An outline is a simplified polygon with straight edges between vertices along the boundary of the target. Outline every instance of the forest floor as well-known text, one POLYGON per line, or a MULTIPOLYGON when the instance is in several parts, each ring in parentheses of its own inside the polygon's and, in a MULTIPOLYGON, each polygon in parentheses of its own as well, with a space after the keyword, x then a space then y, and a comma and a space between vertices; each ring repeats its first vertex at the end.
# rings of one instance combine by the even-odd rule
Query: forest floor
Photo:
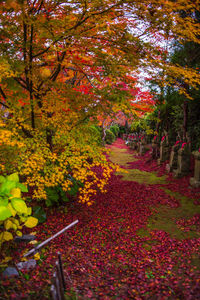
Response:
MULTIPOLYGON (((66 299, 156 299, 200 299, 200 189, 190 189, 189 180, 192 174, 181 179, 174 179, 171 174, 165 174, 165 164, 158 166, 156 161, 151 161, 148 153, 142 157, 128 148, 120 138, 113 145, 109 146, 111 150, 110 157, 111 161, 118 163, 127 171, 112 175, 105 194, 98 193, 95 197, 95 204, 89 207, 76 203, 70 203, 68 208, 62 207, 51 210, 48 214, 47 222, 36 227, 36 235, 39 243, 77 219, 79 223, 62 235, 53 240, 42 252, 36 268, 26 273, 21 272, 19 277, 11 279, 2 279, 0 299, 50 299, 49 292, 57 251, 61 251, 69 293, 66 293, 66 299)), ((24 245, 14 250, 16 263, 22 254, 24 245)), ((29 245, 30 250, 34 245, 29 245)))

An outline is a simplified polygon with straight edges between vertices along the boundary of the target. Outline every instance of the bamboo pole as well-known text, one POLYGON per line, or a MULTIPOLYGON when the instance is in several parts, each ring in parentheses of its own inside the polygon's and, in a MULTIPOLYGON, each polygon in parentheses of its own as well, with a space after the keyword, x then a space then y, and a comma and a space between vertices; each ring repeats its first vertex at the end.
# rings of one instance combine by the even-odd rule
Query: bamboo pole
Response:
POLYGON ((78 220, 77 220, 73 222, 55 234, 35 247, 35 248, 30 250, 30 251, 25 254, 24 253, 24 257, 28 257, 27 256, 36 254, 40 249, 41 248, 43 247, 52 240, 61 234, 65 232, 65 231, 73 226, 79 222, 78 220))

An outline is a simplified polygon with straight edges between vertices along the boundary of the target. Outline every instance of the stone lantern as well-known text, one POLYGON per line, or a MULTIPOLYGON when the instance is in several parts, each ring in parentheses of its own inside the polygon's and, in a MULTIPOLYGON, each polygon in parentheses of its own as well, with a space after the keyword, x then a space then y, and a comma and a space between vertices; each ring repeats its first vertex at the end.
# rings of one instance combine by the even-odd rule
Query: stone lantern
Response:
POLYGON ((189 144, 186 144, 185 142, 185 144, 182 148, 178 150, 178 161, 177 168, 178 169, 174 170, 174 176, 178 178, 182 177, 186 175, 190 172, 190 167, 191 153, 189 144))
POLYGON ((192 153, 195 159, 194 177, 191 177, 190 180, 190 185, 193 187, 200 187, 200 153, 199 151, 196 151, 192 152, 192 153))

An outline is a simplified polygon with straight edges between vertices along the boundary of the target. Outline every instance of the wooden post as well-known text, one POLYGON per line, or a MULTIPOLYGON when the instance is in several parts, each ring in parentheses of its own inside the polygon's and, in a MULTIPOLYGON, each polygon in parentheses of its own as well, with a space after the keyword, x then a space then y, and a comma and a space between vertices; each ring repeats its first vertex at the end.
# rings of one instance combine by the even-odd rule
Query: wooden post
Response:
POLYGON ((61 298, 62 300, 66 299, 64 297, 64 289, 61 273, 59 263, 60 262, 56 261, 56 274, 58 279, 59 287, 61 298))
POLYGON ((57 300, 57 295, 56 290, 54 284, 52 284, 51 287, 51 296, 53 300, 57 300))
POLYGON ((59 280, 57 275, 56 272, 53 274, 53 281, 55 286, 56 292, 56 296, 57 296, 56 300, 63 300, 61 296, 61 293, 59 284, 59 280))
POLYGON ((61 276, 62 281, 64 290, 66 289, 66 284, 64 276, 63 267, 62 263, 61 254, 60 252, 56 253, 58 254, 58 261, 60 270, 61 276))

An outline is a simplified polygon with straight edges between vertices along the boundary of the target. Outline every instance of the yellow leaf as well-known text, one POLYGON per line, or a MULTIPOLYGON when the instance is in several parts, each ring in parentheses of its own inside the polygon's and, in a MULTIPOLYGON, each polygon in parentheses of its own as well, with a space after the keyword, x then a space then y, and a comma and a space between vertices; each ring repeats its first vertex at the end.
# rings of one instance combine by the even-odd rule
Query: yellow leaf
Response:
POLYGON ((38 219, 33 217, 28 217, 27 221, 24 223, 25 226, 29 228, 35 227, 38 223, 38 219))
POLYGON ((31 232, 30 235, 36 235, 38 233, 36 232, 31 232))
POLYGON ((13 224, 13 229, 16 231, 18 228, 16 224, 13 224))
POLYGON ((15 219, 13 219, 13 223, 18 227, 20 225, 19 220, 15 219))
POLYGON ((11 194, 13 196, 9 198, 21 198, 21 190, 18 188, 14 188, 11 190, 11 194))
POLYGON ((16 231, 17 236, 22 236, 22 232, 20 231, 16 231))
POLYGON ((20 218, 21 222, 25 222, 27 219, 27 217, 20 216, 20 218))
POLYGON ((8 218, 4 223, 4 227, 7 231, 8 230, 12 228, 13 228, 13 224, 8 218))
POLYGON ((51 71, 47 68, 42 68, 40 71, 41 76, 44 77, 49 77, 51 75, 51 71))
POLYGON ((3 239, 4 241, 8 241, 13 239, 13 236, 10 232, 6 231, 4 232, 3 233, 3 239))
POLYGON ((36 260, 39 260, 40 258, 40 254, 38 253, 37 252, 34 256, 35 261, 36 260))
POLYGON ((12 206, 10 202, 7 206, 7 207, 10 211, 13 217, 16 217, 14 216, 18 213, 17 212, 12 206))
POLYGON ((30 207, 28 207, 27 212, 28 215, 31 215, 32 213, 32 208, 30 207))
POLYGON ((12 261, 12 257, 5 257, 1 262, 1 264, 9 262, 11 259, 12 261))
POLYGON ((32 240, 34 241, 30 241, 29 244, 37 244, 39 242, 36 240, 32 240))
MULTIPOLYGON (((20 260, 23 261, 27 261, 29 259, 25 257, 21 257, 20 260)), ((28 251, 24 252, 24 254, 28 253, 26 252, 28 251)))

